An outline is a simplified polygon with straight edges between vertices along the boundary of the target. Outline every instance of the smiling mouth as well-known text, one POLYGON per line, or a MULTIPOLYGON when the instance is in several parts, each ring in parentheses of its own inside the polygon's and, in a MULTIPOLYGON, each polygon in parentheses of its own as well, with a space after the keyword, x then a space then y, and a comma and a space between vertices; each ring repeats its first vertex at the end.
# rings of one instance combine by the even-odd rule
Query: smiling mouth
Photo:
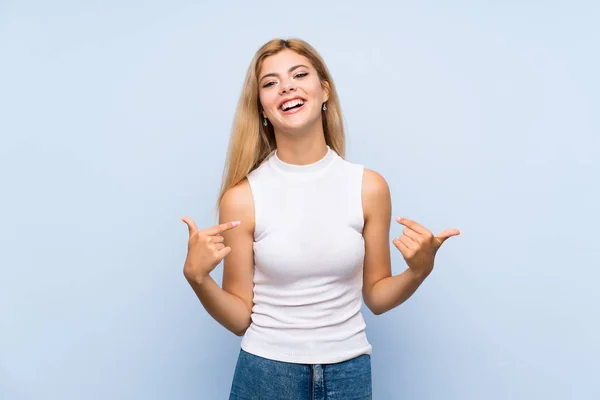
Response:
POLYGON ((293 100, 286 102, 281 105, 280 110, 285 114, 295 113, 303 107, 305 103, 305 101, 301 99, 293 99, 293 100))

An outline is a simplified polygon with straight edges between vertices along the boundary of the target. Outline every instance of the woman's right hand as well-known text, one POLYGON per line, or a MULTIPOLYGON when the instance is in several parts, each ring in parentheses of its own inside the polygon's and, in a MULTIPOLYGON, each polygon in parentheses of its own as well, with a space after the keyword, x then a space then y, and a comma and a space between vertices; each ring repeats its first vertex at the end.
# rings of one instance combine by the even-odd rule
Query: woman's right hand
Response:
POLYGON ((224 245, 224 239, 221 233, 237 227, 241 221, 235 221, 222 224, 199 231, 194 221, 187 217, 183 217, 182 220, 188 226, 189 232, 188 251, 184 266, 184 275, 189 282, 200 282, 212 272, 221 261, 231 252, 231 248, 224 245))

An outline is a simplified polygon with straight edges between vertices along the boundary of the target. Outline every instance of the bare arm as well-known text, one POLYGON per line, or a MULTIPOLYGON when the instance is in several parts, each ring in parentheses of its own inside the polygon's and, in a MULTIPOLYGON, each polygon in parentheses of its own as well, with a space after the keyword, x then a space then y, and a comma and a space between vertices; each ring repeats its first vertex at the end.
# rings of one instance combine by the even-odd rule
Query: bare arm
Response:
POLYGON ((224 245, 230 247, 231 251, 224 259, 224 264, 222 288, 221 289, 210 275, 188 280, 195 293, 209 314, 224 327, 238 336, 242 336, 250 325, 253 302, 253 283, 254 263, 253 246, 254 224, 254 208, 252 196, 248 182, 245 180, 226 192, 223 198, 219 215, 220 223, 231 221, 242 221, 237 228, 222 233, 224 240, 224 245))
POLYGON ((420 286, 426 276, 418 276, 409 268, 397 275, 392 276, 389 237, 391 218, 391 198, 388 184, 382 176, 372 170, 364 169, 362 194, 365 217, 365 223, 363 231, 363 235, 365 242, 365 254, 363 278, 363 299, 368 308, 376 315, 382 314, 396 307, 408 299, 420 286))

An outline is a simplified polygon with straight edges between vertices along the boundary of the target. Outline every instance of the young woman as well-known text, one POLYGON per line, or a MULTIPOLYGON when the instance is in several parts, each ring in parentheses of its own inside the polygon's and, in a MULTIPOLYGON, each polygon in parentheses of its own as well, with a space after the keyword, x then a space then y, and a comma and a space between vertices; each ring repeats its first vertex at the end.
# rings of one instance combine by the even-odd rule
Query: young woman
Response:
POLYGON ((276 39, 267 43, 258 50, 249 68, 235 118, 222 189, 218 201, 220 225, 199 231, 193 221, 184 216, 190 234, 184 274, 208 313, 224 327, 243 338, 231 388, 230 399, 371 399, 371 346, 365 334, 365 324, 361 311, 361 298, 372 312, 378 315, 394 308, 409 298, 432 271, 437 250, 446 239, 460 233, 455 229, 447 229, 436 236, 416 222, 403 218, 396 219, 404 228, 401 236, 392 241, 409 266, 402 274, 391 276, 389 236, 391 217, 391 200, 388 186, 381 174, 345 160, 345 140, 339 101, 331 75, 319 54, 305 41, 276 39), (208 275, 224 259, 222 288, 208 275))

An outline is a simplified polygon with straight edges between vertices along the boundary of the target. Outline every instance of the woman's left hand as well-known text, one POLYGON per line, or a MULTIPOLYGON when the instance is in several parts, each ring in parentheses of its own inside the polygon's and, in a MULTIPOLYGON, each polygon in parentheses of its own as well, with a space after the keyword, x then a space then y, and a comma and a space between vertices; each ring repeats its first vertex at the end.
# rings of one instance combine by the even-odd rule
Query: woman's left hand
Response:
POLYGON ((449 238, 460 234, 459 229, 447 229, 436 235, 434 235, 424 227, 416 222, 405 218, 395 217, 396 221, 405 227, 400 237, 393 240, 393 243, 403 256, 409 268, 419 279, 423 279, 429 275, 433 269, 435 256, 438 250, 445 241, 449 238))

